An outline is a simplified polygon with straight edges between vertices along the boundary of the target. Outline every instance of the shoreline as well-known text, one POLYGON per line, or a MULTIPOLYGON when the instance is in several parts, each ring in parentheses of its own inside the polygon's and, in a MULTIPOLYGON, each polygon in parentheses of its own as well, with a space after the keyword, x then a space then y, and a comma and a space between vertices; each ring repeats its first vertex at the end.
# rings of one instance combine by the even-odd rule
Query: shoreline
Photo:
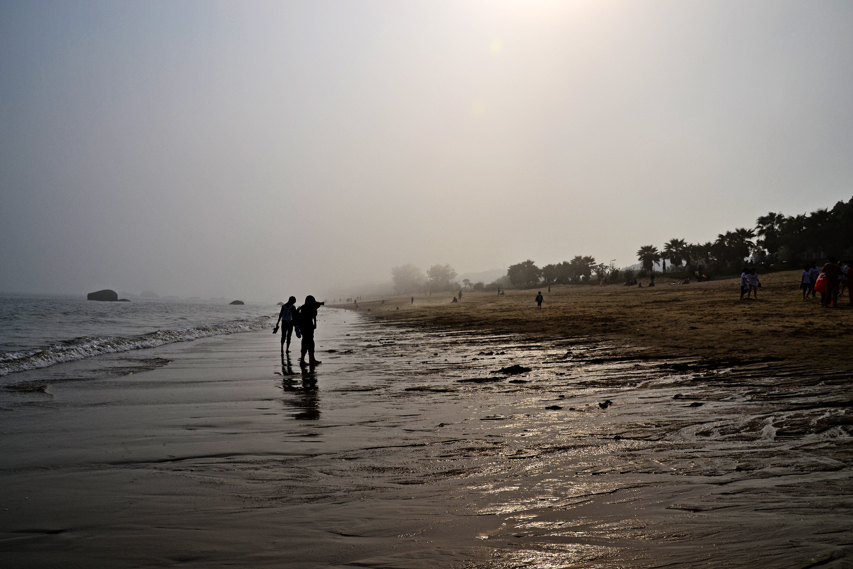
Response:
POLYGON ((415 296, 413 305, 410 294, 363 302, 357 306, 339 304, 329 306, 348 309, 388 323, 446 329, 519 334, 539 338, 596 338, 613 340, 646 350, 653 357, 675 357, 690 356, 722 361, 749 362, 771 361, 822 366, 840 371, 853 369, 853 351, 849 348, 853 333, 853 306, 848 305, 847 290, 836 308, 822 308, 818 298, 803 301, 798 284, 799 274, 796 270, 762 275, 758 299, 740 300, 737 279, 710 281, 685 285, 672 283, 662 274, 654 287, 555 285, 541 290, 545 299, 540 311, 533 300, 540 289, 508 290, 500 296, 494 292, 464 292, 461 302, 453 303, 454 292, 415 296))

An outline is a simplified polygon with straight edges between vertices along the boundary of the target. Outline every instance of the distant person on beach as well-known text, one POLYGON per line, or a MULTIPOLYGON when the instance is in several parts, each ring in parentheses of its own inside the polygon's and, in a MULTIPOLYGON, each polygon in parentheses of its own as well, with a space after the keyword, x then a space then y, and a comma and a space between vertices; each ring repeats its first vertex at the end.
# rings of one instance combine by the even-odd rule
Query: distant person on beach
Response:
POLYGON ((809 295, 810 290, 813 288, 811 281, 810 265, 806 265, 803 270, 801 274, 801 282, 802 296, 803 300, 807 300, 809 295))
POLYGON ((748 268, 744 267, 740 276, 740 300, 744 300, 744 297, 749 298, 748 268))
POLYGON ((279 322, 281 325, 281 347, 282 353, 289 350, 294 325, 294 321, 296 310, 296 297, 290 296, 287 302, 281 308, 277 321, 275 325, 274 332, 279 328, 279 322))
POLYGON ((821 272, 816 263, 812 262, 810 270, 810 289, 812 297, 814 298, 816 297, 815 284, 820 273, 821 272))
POLYGON ((748 298, 750 293, 753 295, 754 299, 757 299, 757 290, 761 285, 755 268, 753 266, 750 270, 747 276, 747 280, 749 288, 749 292, 747 296, 748 298))
MULTIPOLYGON (((843 274, 844 279, 843 279, 847 286, 848 294, 848 305, 853 305, 853 287, 851 287, 850 274, 850 269, 853 264, 853 259, 848 258, 845 262, 841 270, 843 274)), ((843 297, 843 291, 842 293, 842 299, 843 297)))
POLYGON ((302 338, 301 348, 300 365, 316 365, 322 363, 315 358, 314 352, 315 348, 314 335, 318 308, 324 304, 323 302, 317 302, 313 296, 310 295, 306 297, 305 304, 298 309, 297 314, 296 324, 299 328, 302 338), (306 362, 306 355, 309 357, 306 362))
POLYGON ((415 303, 414 302, 414 298, 412 295, 411 300, 411 304, 415 303))
POLYGON ((837 263, 835 257, 830 257, 827 263, 822 267, 821 272, 825 274, 827 282, 826 285, 826 294, 822 301, 823 307, 837 307, 839 284, 839 277, 841 274, 841 268, 837 263))
POLYGON ((537 306, 540 310, 544 299, 542 294, 540 290, 535 299, 537 303, 537 306))

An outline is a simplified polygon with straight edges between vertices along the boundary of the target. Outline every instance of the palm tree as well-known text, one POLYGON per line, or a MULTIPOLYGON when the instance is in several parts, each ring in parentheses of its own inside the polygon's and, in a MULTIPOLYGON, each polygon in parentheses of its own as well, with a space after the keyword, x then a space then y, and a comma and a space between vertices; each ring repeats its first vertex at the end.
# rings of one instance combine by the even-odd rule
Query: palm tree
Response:
POLYGON ((664 254, 662 255, 669 259, 672 266, 680 267, 687 254, 687 246, 684 239, 677 239, 673 238, 664 245, 664 254))
POLYGON ((783 225, 786 219, 784 215, 771 212, 764 216, 760 216, 756 221, 755 234, 760 237, 756 244, 768 253, 771 258, 777 255, 780 245, 780 237, 783 225))
POLYGON ((660 260, 661 256, 657 248, 652 245, 647 245, 640 248, 637 253, 638 258, 642 264, 645 271, 652 271, 654 264, 660 260))
POLYGON ((717 239, 712 246, 712 254, 723 266, 730 267, 742 264, 754 246, 752 239, 754 236, 754 232, 748 229, 741 228, 718 235, 717 239))

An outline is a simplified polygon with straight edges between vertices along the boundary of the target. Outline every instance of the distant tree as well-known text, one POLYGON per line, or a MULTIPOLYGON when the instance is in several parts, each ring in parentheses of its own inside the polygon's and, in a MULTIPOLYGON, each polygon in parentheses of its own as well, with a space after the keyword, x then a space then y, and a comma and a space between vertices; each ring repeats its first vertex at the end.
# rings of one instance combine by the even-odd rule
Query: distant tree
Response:
POLYGON ((405 294, 422 291, 427 278, 421 270, 413 265, 408 264, 406 265, 392 268, 392 278, 394 283, 394 287, 397 294, 405 294))
POLYGON ((526 261, 510 266, 507 272, 508 277, 513 286, 521 287, 522 286, 530 286, 539 284, 542 270, 536 266, 531 259, 526 261))
POLYGON ((555 282, 562 284, 567 284, 571 282, 572 272, 572 267, 570 263, 566 261, 564 261, 555 265, 555 282))
POLYGON ((607 277, 609 267, 603 263, 599 263, 592 266, 591 269, 596 275, 596 279, 600 282, 605 281, 607 277))
POLYGON ((755 233, 759 238, 756 243, 757 247, 763 249, 769 257, 773 258, 778 254, 781 243, 780 239, 785 221, 785 216, 781 214, 771 212, 766 215, 759 217, 756 221, 755 233))
POLYGON ((467 279, 463 279, 462 283, 465 290, 471 290, 472 288, 472 284, 470 280, 466 278, 467 279))
POLYGON ((549 264, 542 267, 542 276, 544 284, 549 285, 557 282, 558 277, 559 273, 559 267, 554 264, 549 264))
POLYGON ((665 256, 670 262, 673 267, 680 267, 687 257, 687 246, 684 239, 677 239, 673 238, 664 245, 664 250, 662 256, 665 256))
POLYGON ((572 282, 584 280, 588 281, 596 264, 594 257, 588 256, 575 256, 568 264, 570 278, 572 282))
POLYGON ((474 291, 481 291, 485 290, 485 286, 483 282, 482 281, 478 281, 478 282, 473 284, 473 287, 472 287, 474 291))
POLYGON ((437 264, 430 267, 427 271, 427 284, 430 291, 435 292, 449 290, 455 288, 453 281, 457 275, 456 271, 448 264, 442 265, 437 264))
POLYGON ((638 261, 639 259, 645 271, 652 271, 655 263, 660 260, 660 254, 657 248, 652 245, 647 245, 640 248, 637 253, 638 261))
POLYGON ((512 286, 512 282, 510 280, 508 275, 505 275, 488 284, 484 287, 486 291, 504 290, 512 286))
POLYGON ((719 235, 717 240, 712 244, 711 251, 712 255, 721 267, 732 268, 737 268, 737 266, 743 264, 754 246, 752 239, 754 236, 754 231, 747 229, 740 228, 719 235))
POLYGON ((713 245, 709 242, 702 244, 688 244, 686 251, 688 268, 693 272, 696 271, 704 271, 706 267, 710 262, 712 258, 711 249, 713 245))

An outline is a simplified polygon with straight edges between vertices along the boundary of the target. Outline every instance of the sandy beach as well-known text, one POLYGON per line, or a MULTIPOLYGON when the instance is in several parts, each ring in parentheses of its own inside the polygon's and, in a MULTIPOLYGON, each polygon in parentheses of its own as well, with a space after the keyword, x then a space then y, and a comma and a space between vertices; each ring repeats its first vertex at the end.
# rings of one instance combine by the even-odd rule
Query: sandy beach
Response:
POLYGON ((358 311, 322 308, 317 339, 322 366, 304 371, 278 354, 278 338, 265 331, 218 337, 115 356, 115 374, 54 380, 49 372, 32 372, 0 394, 0 556, 8 567, 326 567, 507 569, 511 567, 850 567, 853 559, 853 479, 849 342, 801 338, 805 326, 849 334, 849 309, 826 310, 800 299, 782 274, 765 277, 759 300, 740 302, 730 281, 668 287, 661 278, 654 289, 554 287, 539 312, 530 291, 509 291, 505 296, 465 294, 461 303, 450 304, 450 295, 362 303, 358 311))
POLYGON ((463 293, 463 303, 452 303, 453 293, 416 296, 413 304, 410 295, 360 303, 360 310, 390 321, 466 330, 489 330, 545 338, 569 338, 584 337, 607 338, 644 348, 659 357, 692 355, 725 360, 757 360, 807 363, 831 369, 853 370, 853 307, 846 292, 835 309, 821 309, 819 297, 803 301, 799 287, 799 270, 762 275, 757 300, 740 300, 737 278, 681 285, 678 280, 659 275, 655 287, 649 288, 647 279, 643 280, 644 288, 617 285, 595 286, 558 285, 542 291, 545 299, 541 310, 536 310, 535 297, 539 289, 507 290, 503 297, 492 293, 463 293))

